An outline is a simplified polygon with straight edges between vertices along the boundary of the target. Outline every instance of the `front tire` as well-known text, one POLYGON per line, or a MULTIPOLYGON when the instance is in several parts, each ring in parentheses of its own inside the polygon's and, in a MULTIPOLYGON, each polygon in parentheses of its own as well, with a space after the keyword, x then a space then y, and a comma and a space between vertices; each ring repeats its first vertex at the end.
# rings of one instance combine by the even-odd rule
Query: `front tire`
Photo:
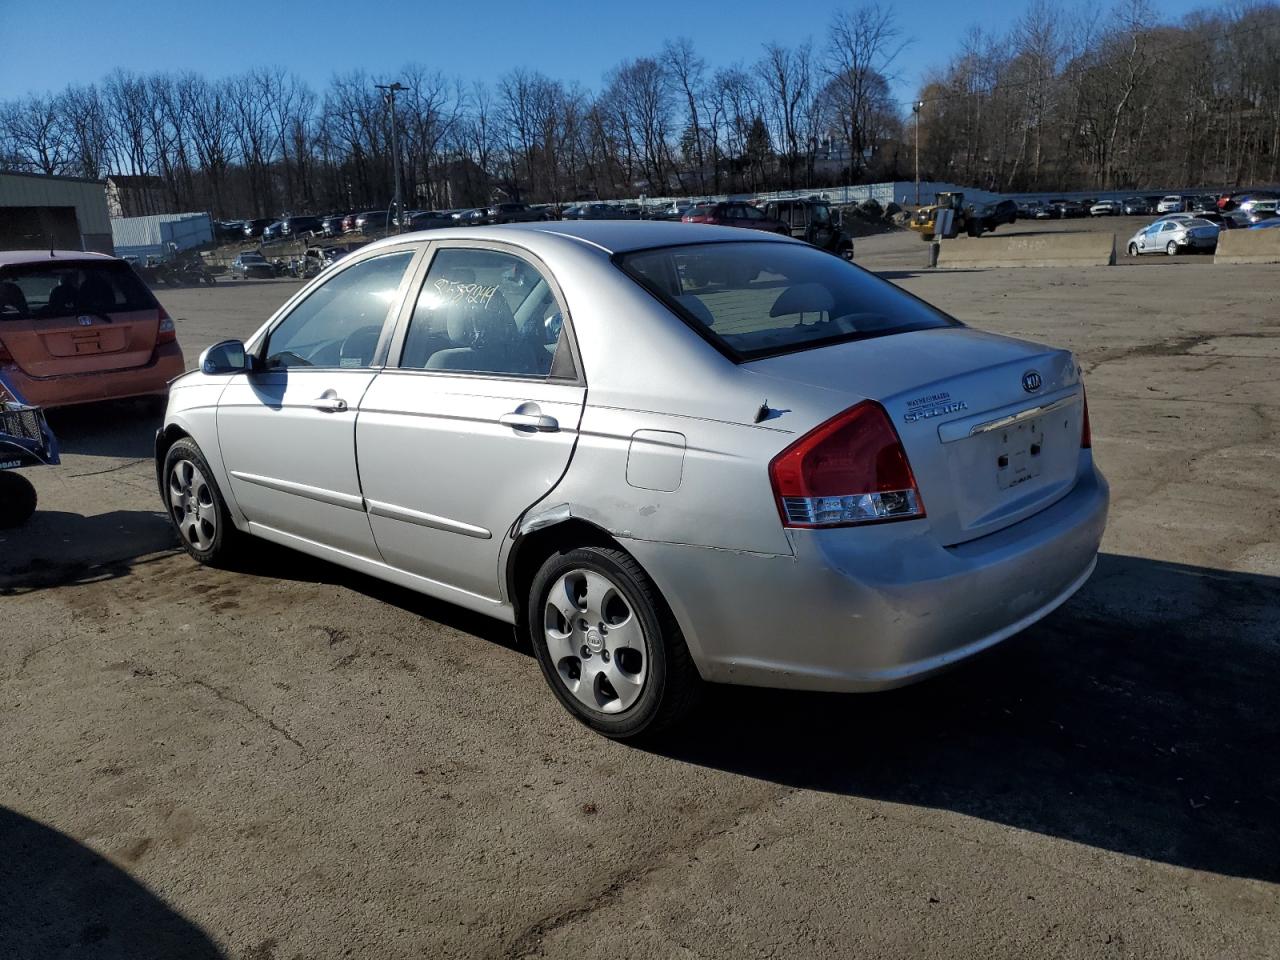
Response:
POLYGON ((0 470, 0 529, 10 529, 25 523, 35 512, 38 499, 36 489, 27 478, 19 474, 0 470))
POLYGON ((581 722, 610 738, 623 739, 656 734, 679 723, 695 706, 703 685, 677 624, 651 580, 633 558, 621 550, 583 546, 553 555, 542 564, 530 587, 527 619, 531 642, 547 683, 565 708, 581 722))
POLYGON ((1128 245, 1128 255, 1131 257, 1135 257, 1139 256, 1139 250, 1135 242, 1128 245))
POLYGON ((227 566, 234 560, 243 537, 234 526, 224 499, 213 478, 213 473, 196 442, 187 436, 175 442, 166 453, 163 471, 163 494, 169 518, 185 551, 200 563, 212 566, 227 566))

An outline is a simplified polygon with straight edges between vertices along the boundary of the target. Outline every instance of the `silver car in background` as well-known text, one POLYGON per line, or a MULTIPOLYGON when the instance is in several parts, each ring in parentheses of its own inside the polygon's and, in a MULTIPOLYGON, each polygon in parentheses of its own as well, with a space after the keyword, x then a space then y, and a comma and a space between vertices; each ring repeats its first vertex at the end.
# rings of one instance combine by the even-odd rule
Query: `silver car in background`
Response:
POLYGON ((1185 215, 1178 215, 1158 220, 1140 230, 1131 237, 1127 245, 1128 254, 1135 257, 1146 253, 1164 253, 1170 256, 1197 250, 1210 251, 1216 248, 1220 230, 1217 225, 1209 221, 1185 215))
POLYGON ((302 288, 245 343, 227 340, 205 351, 198 370, 175 382, 155 453, 162 502, 189 553, 202 563, 228 563, 249 536, 273 541, 517 625, 528 638, 552 691, 574 716, 611 737, 652 733, 685 717, 707 681, 822 690, 873 691, 917 681, 998 643, 1049 613, 1079 589, 1093 570, 1108 508, 1108 487, 1095 467, 1081 370, 1070 352, 973 330, 860 268, 790 238, 678 223, 588 222, 479 227, 395 236, 364 248, 302 288))

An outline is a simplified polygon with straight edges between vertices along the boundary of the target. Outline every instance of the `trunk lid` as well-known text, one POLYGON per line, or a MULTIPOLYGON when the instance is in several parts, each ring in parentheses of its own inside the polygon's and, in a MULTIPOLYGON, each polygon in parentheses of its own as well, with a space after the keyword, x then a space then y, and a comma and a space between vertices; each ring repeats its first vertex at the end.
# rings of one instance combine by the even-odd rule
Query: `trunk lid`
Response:
POLYGON ((142 366, 150 362, 155 350, 162 309, 141 280, 125 263, 110 260, 56 261, 11 266, 0 273, 0 339, 22 371, 33 377, 54 377, 112 371, 142 366))
POLYGON ((930 527, 943 544, 949 546, 987 535, 1042 510, 1069 492, 1075 482, 1079 460, 1083 407, 1078 368, 1070 352, 960 327, 917 331, 799 352, 748 363, 751 373, 783 382, 765 389, 770 398, 785 399, 789 383, 800 389, 787 416, 779 425, 803 433, 865 398, 883 405, 900 437, 917 480, 930 527))

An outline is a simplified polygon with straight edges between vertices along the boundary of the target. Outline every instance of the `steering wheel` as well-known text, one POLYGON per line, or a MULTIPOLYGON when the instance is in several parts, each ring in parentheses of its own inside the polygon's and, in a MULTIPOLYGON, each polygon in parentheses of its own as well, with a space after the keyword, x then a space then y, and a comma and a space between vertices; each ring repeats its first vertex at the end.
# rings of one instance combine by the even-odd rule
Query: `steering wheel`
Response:
POLYGON ((341 367, 347 365, 344 361, 354 359, 359 361, 358 366, 368 366, 372 361, 381 332, 381 325, 369 325, 359 328, 350 334, 342 341, 339 352, 339 363, 341 367))

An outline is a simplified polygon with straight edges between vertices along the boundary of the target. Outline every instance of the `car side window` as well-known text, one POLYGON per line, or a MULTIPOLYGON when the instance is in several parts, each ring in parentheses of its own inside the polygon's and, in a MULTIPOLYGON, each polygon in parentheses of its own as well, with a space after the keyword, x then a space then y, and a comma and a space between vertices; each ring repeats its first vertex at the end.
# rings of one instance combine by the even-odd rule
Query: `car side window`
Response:
POLYGON ((417 298, 400 359, 400 368, 542 378, 575 376, 571 355, 563 331, 563 310, 547 278, 528 262, 512 254, 489 249, 446 247, 436 253, 417 298))
POLYGON ((738 218, 750 220, 764 220, 764 214, 757 209, 748 205, 743 205, 738 208, 736 215, 738 218))
POLYGON ((361 368, 370 366, 388 314, 395 301, 395 293, 414 255, 414 251, 399 251, 367 260, 345 269, 318 286, 268 333, 264 355, 266 368, 311 367, 361 368))

